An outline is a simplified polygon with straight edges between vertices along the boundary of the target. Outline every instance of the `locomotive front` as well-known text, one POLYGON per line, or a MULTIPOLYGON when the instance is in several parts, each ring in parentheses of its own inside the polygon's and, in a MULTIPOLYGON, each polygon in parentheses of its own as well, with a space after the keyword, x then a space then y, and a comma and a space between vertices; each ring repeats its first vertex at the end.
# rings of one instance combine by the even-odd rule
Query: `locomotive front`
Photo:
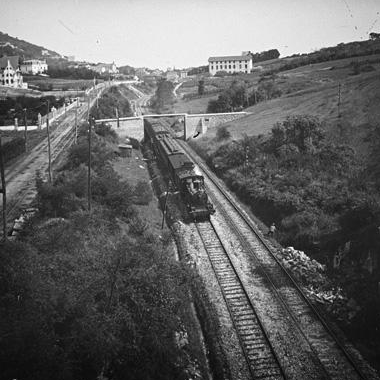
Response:
POLYGON ((209 217, 216 212, 213 205, 210 201, 204 186, 204 180, 203 176, 192 173, 192 175, 187 177, 182 178, 182 185, 183 193, 186 200, 187 206, 188 211, 192 218, 197 220, 210 218, 209 217))

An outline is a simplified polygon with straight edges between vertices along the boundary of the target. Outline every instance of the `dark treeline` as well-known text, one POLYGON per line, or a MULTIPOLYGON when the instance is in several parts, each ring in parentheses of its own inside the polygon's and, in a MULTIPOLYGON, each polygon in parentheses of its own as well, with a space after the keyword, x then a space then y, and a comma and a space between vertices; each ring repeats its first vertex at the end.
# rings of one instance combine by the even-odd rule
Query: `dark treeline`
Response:
POLYGON ((119 117, 125 117, 132 116, 132 111, 130 103, 126 97, 123 93, 123 88, 119 86, 112 86, 98 101, 98 108, 94 108, 92 111, 93 116, 97 119, 116 118, 116 108, 118 111, 119 117))
POLYGON ((175 101, 175 97, 173 92, 174 88, 174 84, 170 81, 164 79, 160 81, 159 80, 155 94, 151 102, 152 108, 158 113, 164 112, 167 108, 169 106, 175 101))
POLYGON ((208 104, 207 112, 216 113, 239 111, 246 107, 254 105, 259 102, 272 99, 281 96, 281 91, 278 87, 275 80, 275 76, 268 77, 262 77, 259 82, 258 86, 255 88, 249 88, 246 82, 240 81, 234 81, 229 88, 225 90, 214 100, 210 100, 208 104))
POLYGON ((108 76, 101 75, 93 70, 88 69, 84 67, 80 68, 58 67, 49 67, 47 73, 51 78, 55 78, 76 79, 85 79, 102 78, 108 80, 108 76))
POLYGON ((290 57, 293 59, 289 62, 282 65, 278 68, 269 71, 273 73, 289 70, 302 66, 317 63, 347 58, 378 54, 380 53, 380 40, 371 40, 367 41, 357 42, 346 43, 348 44, 341 43, 334 47, 324 48, 312 53, 303 55, 296 54, 290 57))
POLYGON ((276 49, 272 49, 258 53, 251 53, 252 59, 254 63, 256 62, 260 62, 273 59, 279 58, 280 54, 278 50, 276 49))
POLYGON ((28 124, 36 124, 38 119, 38 112, 43 116, 47 113, 47 101, 49 101, 50 109, 51 107, 60 108, 64 103, 64 98, 57 98, 53 96, 39 97, 30 97, 22 96, 20 97, 12 98, 8 97, 0 101, 0 125, 10 125, 14 124, 14 119, 18 118, 19 125, 23 125, 24 111, 22 110, 26 109, 27 120, 28 124))

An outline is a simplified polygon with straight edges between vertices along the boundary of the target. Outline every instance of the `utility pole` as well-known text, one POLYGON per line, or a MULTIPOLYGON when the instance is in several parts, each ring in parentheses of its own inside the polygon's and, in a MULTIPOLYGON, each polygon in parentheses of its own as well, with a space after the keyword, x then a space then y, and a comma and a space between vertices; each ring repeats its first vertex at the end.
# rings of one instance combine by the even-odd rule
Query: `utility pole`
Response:
POLYGON ((49 100, 47 100, 47 112, 46 125, 48 144, 48 173, 49 183, 52 183, 52 176, 51 157, 51 146, 50 141, 49 122, 49 100))
POLYGON ((87 120, 89 120, 90 116, 90 93, 88 96, 88 105, 87 116, 87 120))
POLYGON ((2 202, 3 206, 2 209, 3 229, 3 240, 5 241, 7 237, 6 213, 6 187, 4 169, 3 153, 2 149, 2 145, 1 136, 0 137, 0 168, 1 184, 0 193, 2 193, 2 202))
POLYGON ((245 183, 247 183, 248 166, 249 162, 249 146, 247 145, 245 149, 245 183))
POLYGON ((119 130, 120 125, 119 118, 118 105, 115 109, 116 116, 117 120, 117 127, 119 130))
POLYGON ((166 216, 167 208, 167 203, 169 195, 170 191, 169 193, 169 188, 168 188, 166 193, 164 205, 163 212, 162 222, 161 229, 165 228, 164 227, 164 224, 166 216))
POLYGON ((340 107, 341 105, 341 84, 339 81, 338 88, 338 116, 340 119, 341 115, 340 107))
POLYGON ((28 149, 27 136, 27 109, 25 108, 23 109, 24 113, 24 128, 25 126, 24 135, 24 141, 25 147, 25 151, 26 153, 28 149))
POLYGON ((91 212, 91 196, 92 198, 91 189, 91 137, 92 131, 91 133, 92 125, 92 117, 88 119, 89 124, 88 135, 88 211, 91 212))
POLYGON ((77 144, 77 121, 78 105, 78 91, 77 93, 76 101, 75 114, 75 131, 74 140, 74 144, 77 144))

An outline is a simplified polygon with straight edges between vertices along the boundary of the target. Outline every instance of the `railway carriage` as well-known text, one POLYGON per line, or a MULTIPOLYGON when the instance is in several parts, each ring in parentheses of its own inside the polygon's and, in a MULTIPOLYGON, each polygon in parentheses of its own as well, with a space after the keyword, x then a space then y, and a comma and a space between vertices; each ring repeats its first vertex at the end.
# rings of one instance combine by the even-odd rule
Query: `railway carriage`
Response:
POLYGON ((215 211, 215 210, 206 192, 203 177, 189 157, 185 154, 179 144, 171 135, 170 131, 160 122, 156 120, 144 120, 144 135, 145 141, 151 145, 156 155, 164 167, 168 169, 170 175, 176 187, 180 193, 187 207, 189 214, 195 219, 200 219, 209 218, 215 211))

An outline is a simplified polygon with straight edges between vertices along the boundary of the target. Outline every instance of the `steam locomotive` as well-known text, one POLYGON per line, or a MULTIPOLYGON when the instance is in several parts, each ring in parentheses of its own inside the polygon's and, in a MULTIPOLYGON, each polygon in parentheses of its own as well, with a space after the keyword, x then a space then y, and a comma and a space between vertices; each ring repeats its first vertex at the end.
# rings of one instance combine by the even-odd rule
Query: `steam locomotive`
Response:
POLYGON ((172 136, 168 128, 160 121, 153 119, 148 120, 144 119, 144 141, 150 145, 163 166, 168 169, 170 176, 186 205, 188 212, 192 218, 196 220, 208 218, 215 212, 214 206, 210 201, 205 189, 204 178, 190 158, 185 154, 179 144, 172 136))

